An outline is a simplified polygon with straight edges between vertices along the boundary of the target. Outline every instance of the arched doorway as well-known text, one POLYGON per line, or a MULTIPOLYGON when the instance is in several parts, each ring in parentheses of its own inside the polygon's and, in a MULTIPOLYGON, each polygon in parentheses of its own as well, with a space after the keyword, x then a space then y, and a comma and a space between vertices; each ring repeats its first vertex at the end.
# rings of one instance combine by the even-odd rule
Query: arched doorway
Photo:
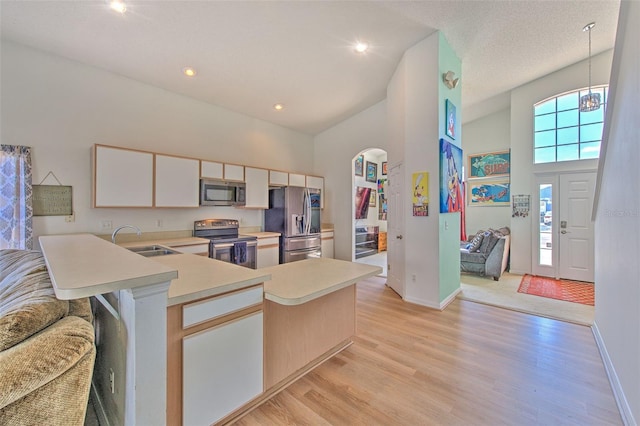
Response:
POLYGON ((353 169, 352 178, 352 207, 351 212, 353 241, 352 254, 352 261, 360 263, 372 264, 383 268, 382 276, 387 276, 387 255, 386 246, 387 224, 387 152, 377 148, 371 148, 361 152, 353 158, 352 165, 353 169))

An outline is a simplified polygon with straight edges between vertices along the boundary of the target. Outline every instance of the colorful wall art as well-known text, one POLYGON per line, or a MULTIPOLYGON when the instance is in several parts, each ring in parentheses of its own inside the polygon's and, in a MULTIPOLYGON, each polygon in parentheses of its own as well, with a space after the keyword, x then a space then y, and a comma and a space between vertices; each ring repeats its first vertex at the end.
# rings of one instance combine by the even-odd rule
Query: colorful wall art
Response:
POLYGON ((469 158, 468 168, 469 178, 478 178, 487 177, 508 176, 510 173, 510 151, 501 151, 499 152, 493 152, 469 155, 468 160, 469 158))
POLYGON ((428 216, 429 199, 428 196, 428 172, 418 172, 412 174, 412 189, 413 193, 412 200, 412 206, 413 216, 428 216))
POLYGON ((446 135, 452 139, 455 139, 456 119, 456 107, 448 98, 445 102, 445 117, 446 115, 445 124, 445 131, 446 135))
POLYGON ((440 139, 440 213, 461 212, 463 202, 462 195, 462 161, 463 156, 462 149, 443 139, 440 139))
POLYGON ((509 180, 505 178, 506 179, 494 179, 472 180, 467 181, 469 204, 477 206, 508 206, 510 202, 510 185, 509 180))

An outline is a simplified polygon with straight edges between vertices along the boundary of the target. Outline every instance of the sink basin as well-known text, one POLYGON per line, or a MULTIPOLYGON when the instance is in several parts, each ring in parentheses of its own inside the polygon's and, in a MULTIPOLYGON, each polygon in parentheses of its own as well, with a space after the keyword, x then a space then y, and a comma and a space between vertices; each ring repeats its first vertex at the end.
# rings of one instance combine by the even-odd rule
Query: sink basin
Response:
POLYGON ((162 246, 154 245, 149 246, 133 247, 127 249, 141 255, 147 257, 159 256, 175 254, 179 254, 179 252, 162 246))

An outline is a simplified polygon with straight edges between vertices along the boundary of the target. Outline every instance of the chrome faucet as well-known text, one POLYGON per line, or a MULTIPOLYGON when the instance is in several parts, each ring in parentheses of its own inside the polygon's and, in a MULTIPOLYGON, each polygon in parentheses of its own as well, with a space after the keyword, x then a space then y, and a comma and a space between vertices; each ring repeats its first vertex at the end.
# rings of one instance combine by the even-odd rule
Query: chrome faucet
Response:
POLYGON ((114 243, 115 245, 116 240, 116 236, 118 232, 124 228, 130 228, 136 230, 137 236, 140 237, 142 232, 141 231, 138 227, 131 225, 123 225, 118 227, 113 231, 111 239, 112 239, 112 243, 114 243))

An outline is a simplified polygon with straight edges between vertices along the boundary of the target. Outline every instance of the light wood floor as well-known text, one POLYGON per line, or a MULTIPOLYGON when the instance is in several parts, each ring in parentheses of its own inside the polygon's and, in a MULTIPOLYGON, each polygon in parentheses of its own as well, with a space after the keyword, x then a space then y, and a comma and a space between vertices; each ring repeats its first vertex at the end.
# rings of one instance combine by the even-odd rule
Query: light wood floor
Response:
POLYGON ((237 425, 562 425, 618 425, 622 424, 590 327, 530 315, 458 299, 441 312, 406 303, 384 285, 385 279, 373 278, 358 284, 357 308, 358 330, 354 344, 320 366, 238 421, 237 425))

